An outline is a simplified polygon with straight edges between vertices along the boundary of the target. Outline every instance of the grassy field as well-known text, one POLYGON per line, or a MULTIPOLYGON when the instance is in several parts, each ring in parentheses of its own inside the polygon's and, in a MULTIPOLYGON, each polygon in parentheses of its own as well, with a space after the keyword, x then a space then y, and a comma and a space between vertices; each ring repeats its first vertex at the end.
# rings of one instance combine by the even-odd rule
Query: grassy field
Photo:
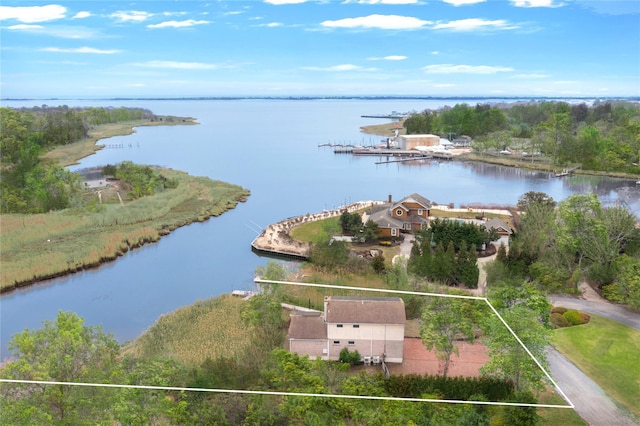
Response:
POLYGON ((249 191, 238 186, 201 177, 194 177, 182 172, 161 168, 161 174, 178 182, 178 186, 150 197, 145 197, 120 205, 110 205, 95 212, 81 212, 70 210, 31 215, 15 214, 2 215, 0 231, 0 256, 2 263, 0 270, 0 291, 6 291, 18 286, 92 267, 113 259, 131 249, 156 240, 177 228, 196 221, 203 221, 212 216, 217 216, 234 207, 249 195, 249 191))
POLYGON ((619 403, 640 418, 640 366, 638 357, 640 353, 640 331, 621 323, 597 316, 591 316, 591 320, 588 324, 554 330, 553 343, 557 349, 597 383, 608 394, 619 403))
POLYGON ((117 136, 123 136, 131 134, 135 132, 135 127, 148 126, 187 125, 198 124, 194 119, 190 118, 168 117, 162 117, 166 119, 160 121, 140 120, 108 124, 97 126, 89 131, 89 137, 74 143, 57 147, 53 150, 46 153, 43 158, 55 161, 63 167, 75 164, 81 159, 93 154, 104 147, 104 145, 96 144, 99 140, 117 136))
POLYGON ((157 357, 168 357, 181 362, 190 367, 198 367, 205 359, 228 358, 236 359, 250 345, 253 334, 253 328, 241 323, 241 308, 245 302, 241 298, 228 295, 223 295, 219 297, 198 302, 192 305, 184 307, 160 317, 153 325, 134 341, 124 345, 123 352, 150 359, 157 357))
POLYGON ((385 136, 394 136, 395 132, 395 129, 399 129, 399 135, 403 135, 407 132, 403 127, 404 120, 387 123, 365 126, 361 127, 360 129, 363 133, 370 134, 385 136))

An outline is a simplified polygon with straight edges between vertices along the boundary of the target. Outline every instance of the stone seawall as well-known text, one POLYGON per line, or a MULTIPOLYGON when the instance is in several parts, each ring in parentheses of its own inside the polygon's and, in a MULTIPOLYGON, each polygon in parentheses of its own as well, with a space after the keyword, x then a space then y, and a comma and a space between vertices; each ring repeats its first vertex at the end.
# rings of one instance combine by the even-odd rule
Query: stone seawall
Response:
POLYGON ((304 260, 308 258, 310 244, 294 240, 290 237, 290 233, 294 227, 302 224, 325 219, 341 215, 343 211, 352 212, 371 207, 372 205, 384 203, 380 201, 361 201, 333 210, 329 210, 314 214, 310 214, 294 217, 269 225, 251 244, 253 250, 259 253, 288 257, 296 259, 304 260))

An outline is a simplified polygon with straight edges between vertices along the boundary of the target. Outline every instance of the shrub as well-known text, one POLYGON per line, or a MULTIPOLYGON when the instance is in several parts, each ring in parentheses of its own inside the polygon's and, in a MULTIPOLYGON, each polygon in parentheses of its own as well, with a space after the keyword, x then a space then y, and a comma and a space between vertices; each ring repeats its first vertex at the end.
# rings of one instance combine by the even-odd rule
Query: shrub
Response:
POLYGON ((590 322, 590 316, 588 314, 581 312, 580 311, 581 318, 582 316, 583 324, 586 324, 590 322))
POLYGON ((382 246, 384 246, 388 247, 392 245, 392 242, 390 241, 381 241, 378 243, 382 246))
POLYGON ((571 326, 568 320, 560 313, 555 312, 553 313, 552 313, 550 317, 550 321, 555 328, 559 328, 571 326))
POLYGON ((355 365, 360 363, 361 361, 361 357, 358 351, 350 352, 345 346, 340 352, 339 357, 339 361, 342 363, 348 363, 351 365, 355 365))
POLYGON ((570 325, 577 325, 584 324, 583 319, 579 311, 575 310, 567 310, 563 315, 564 318, 568 321, 570 325))
POLYGON ((386 269, 384 256, 381 254, 379 254, 372 259, 371 264, 372 267, 376 274, 382 274, 384 273, 386 269))
POLYGON ((556 306, 558 307, 554 307, 551 309, 551 313, 557 313, 561 315, 565 313, 567 310, 568 309, 560 306, 556 306))

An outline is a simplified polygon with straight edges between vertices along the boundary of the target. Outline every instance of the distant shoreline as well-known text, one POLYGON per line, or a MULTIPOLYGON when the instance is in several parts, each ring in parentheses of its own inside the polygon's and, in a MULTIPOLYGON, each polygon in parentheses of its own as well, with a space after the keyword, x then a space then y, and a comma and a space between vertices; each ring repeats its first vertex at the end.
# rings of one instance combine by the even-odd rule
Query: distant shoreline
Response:
POLYGON ((640 101, 640 97, 636 96, 591 96, 571 97, 553 96, 549 97, 528 95, 518 96, 448 96, 392 95, 334 95, 308 95, 306 96, 228 96, 196 97, 133 97, 77 98, 0 98, 0 101, 12 101, 16 102, 33 101, 128 101, 174 100, 176 101, 185 100, 194 100, 198 101, 205 100, 284 100, 455 100, 523 100, 535 101, 544 100, 613 100, 640 101))

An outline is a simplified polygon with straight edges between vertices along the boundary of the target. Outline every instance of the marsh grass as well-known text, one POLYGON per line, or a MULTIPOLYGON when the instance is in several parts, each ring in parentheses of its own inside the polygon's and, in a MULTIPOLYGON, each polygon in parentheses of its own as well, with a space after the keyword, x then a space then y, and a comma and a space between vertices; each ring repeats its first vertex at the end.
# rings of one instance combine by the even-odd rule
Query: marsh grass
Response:
POLYGON ((168 357, 181 362, 190 367, 198 367, 208 358, 214 359, 223 358, 237 359, 241 357, 251 343, 254 332, 253 327, 245 325, 241 319, 242 305, 248 303, 240 298, 229 295, 223 295, 219 297, 197 302, 162 316, 148 329, 134 341, 124 346, 123 352, 150 359, 161 357, 168 357))
POLYGON ((592 315, 589 323, 578 326, 555 329, 553 336, 553 344, 560 352, 603 388, 605 392, 636 416, 640 418, 640 370, 638 362, 638 354, 640 354, 640 331, 621 323, 598 316, 592 315))
POLYGON ((158 241, 162 236, 181 226, 221 214, 246 198, 250 193, 241 187, 168 169, 161 169, 162 174, 179 182, 177 187, 149 197, 144 197, 122 205, 111 205, 98 212, 82 212, 69 210, 33 215, 2 215, 0 230, 0 290, 6 291, 14 287, 96 266, 107 261, 112 260, 132 249, 145 244, 158 241))

